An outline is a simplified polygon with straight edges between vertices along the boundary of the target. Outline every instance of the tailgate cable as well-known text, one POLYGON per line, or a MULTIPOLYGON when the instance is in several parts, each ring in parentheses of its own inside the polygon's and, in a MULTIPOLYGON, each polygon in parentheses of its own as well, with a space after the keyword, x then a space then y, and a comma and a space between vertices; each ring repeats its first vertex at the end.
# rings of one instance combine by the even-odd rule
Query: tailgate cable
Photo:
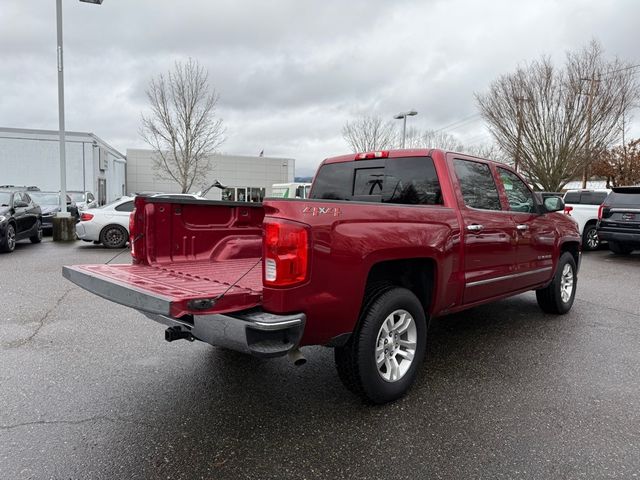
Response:
POLYGON ((253 265, 242 275, 234 282, 222 293, 216 297, 212 298, 193 299, 187 302, 187 306, 191 309, 196 310, 206 310, 211 308, 220 300, 243 279, 247 275, 257 266, 261 263, 263 257, 260 257, 257 262, 253 265))
POLYGON ((130 241, 130 245, 127 247, 125 247, 118 253, 106 262, 105 261, 105 265, 109 265, 109 264, 123 253, 126 251, 130 251, 133 244, 140 239, 143 235, 142 233, 137 235, 134 239, 130 241))

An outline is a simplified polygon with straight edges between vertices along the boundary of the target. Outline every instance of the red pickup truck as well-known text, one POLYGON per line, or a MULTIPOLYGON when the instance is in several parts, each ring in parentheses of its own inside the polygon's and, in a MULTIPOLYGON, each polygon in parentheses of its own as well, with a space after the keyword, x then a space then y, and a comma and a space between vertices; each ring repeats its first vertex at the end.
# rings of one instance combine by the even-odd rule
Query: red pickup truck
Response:
POLYGON ((345 386, 371 403, 383 403, 399 398, 412 385, 424 356, 429 319, 535 289, 542 310, 561 315, 571 308, 576 291, 581 239, 576 222, 562 214, 563 202, 559 197, 539 198, 509 166, 469 156, 437 150, 416 149, 352 154, 324 160, 319 168, 308 199, 267 199, 261 204, 137 196, 130 226, 132 265, 83 265, 64 267, 63 275, 78 285, 111 301, 137 309, 148 317, 167 326, 164 338, 197 340, 263 357, 290 355, 296 363, 305 363, 299 347, 314 345, 333 346, 338 373, 345 386))

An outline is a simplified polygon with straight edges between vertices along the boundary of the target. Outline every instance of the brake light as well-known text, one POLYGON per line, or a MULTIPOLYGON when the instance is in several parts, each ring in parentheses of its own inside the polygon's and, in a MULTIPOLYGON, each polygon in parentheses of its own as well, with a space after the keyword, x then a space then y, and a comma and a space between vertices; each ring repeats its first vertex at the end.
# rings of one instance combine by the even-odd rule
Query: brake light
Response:
POLYGON ((604 204, 602 204, 599 206, 598 213, 598 220, 601 220, 603 218, 603 214, 604 204))
POLYGON ((388 158, 389 154, 389 151, 374 151, 372 152, 368 152, 360 153, 356 154, 354 159, 357 160, 367 159, 382 158, 388 158))
POLYGON ((80 217, 80 221, 89 221, 94 218, 94 215, 89 213, 82 213, 80 217))
POLYGON ((573 207, 571 206, 565 206, 564 209, 564 214, 569 215, 570 215, 570 213, 573 209, 573 207))
POLYGON ((307 279, 308 269, 308 234, 306 228, 300 224, 284 221, 264 222, 264 242, 263 250, 264 266, 263 270, 264 282, 265 286, 289 286, 303 282, 307 279))

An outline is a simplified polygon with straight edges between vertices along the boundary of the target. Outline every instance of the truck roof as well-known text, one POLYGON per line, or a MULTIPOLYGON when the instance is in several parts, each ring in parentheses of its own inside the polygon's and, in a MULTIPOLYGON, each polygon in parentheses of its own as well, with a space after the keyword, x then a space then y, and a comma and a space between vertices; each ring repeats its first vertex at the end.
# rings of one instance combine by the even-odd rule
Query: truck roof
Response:
POLYGON ((446 150, 434 148, 421 148, 419 149, 406 149, 384 150, 354 153, 332 157, 325 159, 322 164, 336 163, 352 161, 364 159, 385 158, 425 157, 426 156, 432 157, 435 153, 439 153, 444 156, 447 153, 455 153, 467 157, 476 158, 480 160, 498 164, 504 166, 505 164, 461 152, 453 152, 446 150))

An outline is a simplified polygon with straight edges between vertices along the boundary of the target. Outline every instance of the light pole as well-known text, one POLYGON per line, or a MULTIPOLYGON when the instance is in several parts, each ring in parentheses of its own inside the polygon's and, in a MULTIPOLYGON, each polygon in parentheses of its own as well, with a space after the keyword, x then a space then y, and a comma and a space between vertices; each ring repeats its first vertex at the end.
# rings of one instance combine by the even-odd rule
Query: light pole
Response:
POLYGON ((418 114, 418 112, 414 110, 411 110, 406 112, 402 112, 398 114, 393 117, 395 119, 403 119, 402 143, 402 145, 403 150, 405 148, 406 128, 406 124, 407 116, 414 116, 418 114))
MULTIPOLYGON (((59 139, 60 165, 60 211, 57 216, 65 217, 69 217, 70 213, 67 211, 66 192, 66 156, 65 133, 64 94, 63 46, 62 7, 62 0, 56 0, 57 39, 57 58, 58 80, 59 139)), ((104 0, 80 0, 82 2, 100 5, 104 0)))

